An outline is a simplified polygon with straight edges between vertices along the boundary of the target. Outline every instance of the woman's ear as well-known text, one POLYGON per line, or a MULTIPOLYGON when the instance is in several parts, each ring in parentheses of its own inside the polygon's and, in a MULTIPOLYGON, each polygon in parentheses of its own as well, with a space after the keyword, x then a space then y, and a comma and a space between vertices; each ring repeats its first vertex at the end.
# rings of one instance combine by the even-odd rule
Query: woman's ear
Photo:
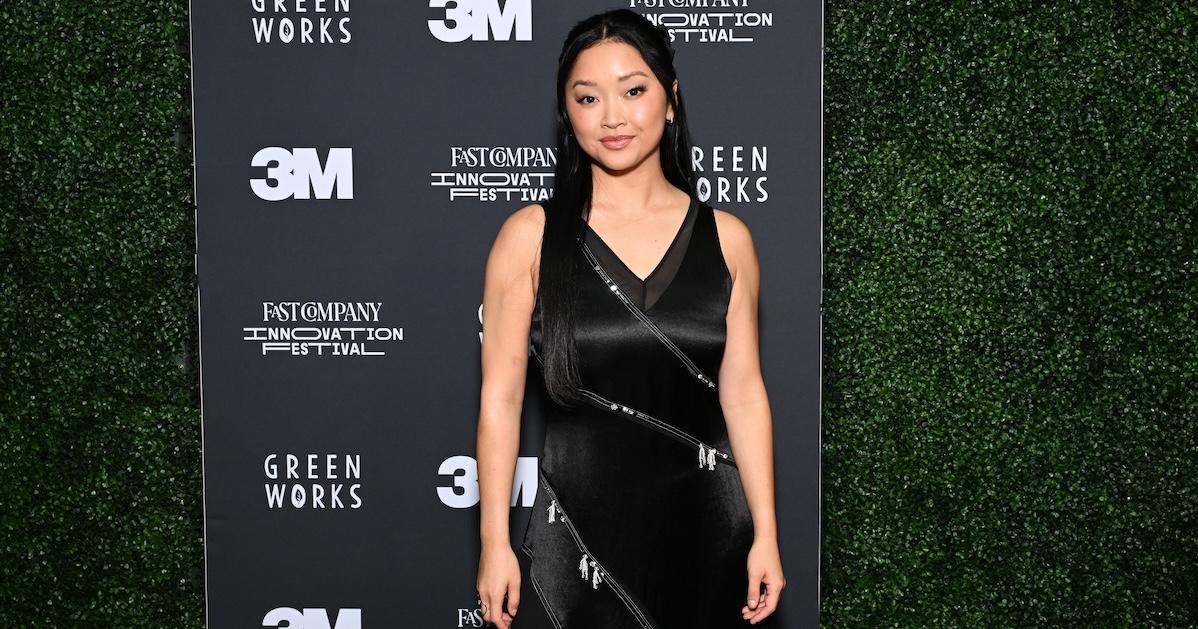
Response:
MULTIPOLYGON (((672 90, 674 94, 673 102, 677 102, 678 96, 678 86, 679 84, 677 79, 675 79, 672 84, 672 90)), ((668 119, 673 120, 675 116, 675 112, 673 106, 669 105, 668 107, 667 116, 668 119)))

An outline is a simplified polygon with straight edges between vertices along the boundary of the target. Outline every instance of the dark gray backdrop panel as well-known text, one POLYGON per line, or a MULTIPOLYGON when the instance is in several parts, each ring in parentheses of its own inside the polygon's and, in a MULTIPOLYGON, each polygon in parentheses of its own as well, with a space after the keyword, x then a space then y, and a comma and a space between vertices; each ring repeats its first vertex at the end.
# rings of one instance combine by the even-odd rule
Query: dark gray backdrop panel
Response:
MULTIPOLYGON (((562 39, 572 23, 598 10, 626 6, 675 25, 708 16, 710 27, 676 29, 677 64, 697 147, 703 150, 704 199, 750 224, 762 263, 762 356, 775 422, 779 523, 788 587, 780 611, 788 628, 818 624, 819 498, 821 43, 821 2, 665 3, 632 3, 463 0, 457 7, 474 11, 455 25, 462 30, 496 17, 482 40, 447 42, 435 38, 428 21, 445 19, 454 2, 223 2, 194 0, 191 9, 200 301, 208 617, 211 628, 283 626, 301 627, 479 627, 473 587, 478 556, 477 490, 468 477, 473 461, 479 382, 479 314, 485 258, 505 216, 552 188, 552 164, 495 162, 515 148, 543 157, 551 147, 553 69, 562 39), (352 197, 263 199, 249 182, 269 175, 250 160, 264 147, 282 147, 295 156, 313 148, 323 166, 333 147, 351 149, 352 197), (267 351, 250 327, 284 331, 358 327, 402 329, 402 340, 368 340, 347 345, 373 355, 322 355, 267 351), (292 321, 264 316, 264 303, 379 304, 377 321, 292 321), (307 454, 320 455, 315 478, 269 480, 264 465, 271 454, 300 456, 300 475, 307 476, 307 454), (302 486, 304 507, 270 508, 266 485, 302 486), (313 485, 329 491, 340 484, 344 508, 311 508, 313 485), (504 31, 502 15, 530 18, 531 40, 504 31), (301 42, 304 19, 319 33, 323 19, 334 42, 301 42), (533 176, 509 198, 497 180, 533 176), (743 183, 750 199, 722 198, 718 189, 743 183), (361 462, 361 478, 343 479, 345 457, 361 462), (483 186, 441 184, 487 173, 483 186), (284 17, 297 27, 290 42, 278 40, 284 17), (259 41, 254 22, 271 26, 271 41, 259 41), (733 147, 744 147, 742 171, 734 171, 733 147), (746 41, 699 41, 707 33, 746 41), (753 167, 754 149, 768 158, 764 168, 753 167), (339 459, 333 475, 323 465, 330 453, 339 459)), ((521 449, 524 480, 531 480, 542 438, 538 384, 530 377, 521 449)), ((517 544, 530 514, 521 499, 512 512, 513 541, 517 544)), ((348 192, 348 169, 331 190, 348 192)), ((526 585, 524 607, 536 596, 526 585)))

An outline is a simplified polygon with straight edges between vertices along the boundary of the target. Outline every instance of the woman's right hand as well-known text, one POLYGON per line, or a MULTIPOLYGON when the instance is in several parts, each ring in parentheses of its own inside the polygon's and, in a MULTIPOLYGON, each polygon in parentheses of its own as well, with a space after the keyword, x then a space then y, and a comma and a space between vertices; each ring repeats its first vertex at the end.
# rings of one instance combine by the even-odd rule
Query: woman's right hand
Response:
POLYGON ((481 601, 480 608, 483 612, 483 621, 493 623, 501 629, 509 629, 517 612, 517 608, 520 601, 521 574, 517 557, 509 544, 503 544, 495 548, 484 548, 481 554, 476 587, 481 601), (507 599, 507 609, 504 608, 505 595, 507 599))

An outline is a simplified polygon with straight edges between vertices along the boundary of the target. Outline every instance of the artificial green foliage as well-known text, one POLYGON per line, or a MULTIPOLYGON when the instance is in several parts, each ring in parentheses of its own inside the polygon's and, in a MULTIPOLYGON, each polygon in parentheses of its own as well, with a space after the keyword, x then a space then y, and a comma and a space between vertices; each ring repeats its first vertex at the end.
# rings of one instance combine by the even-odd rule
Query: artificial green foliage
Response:
POLYGON ((825 380, 824 395, 822 620, 829 627, 1198 627, 1198 170, 1198 4, 1191 2, 830 2, 826 5, 825 72, 825 380))
POLYGON ((0 4, 0 627, 198 627, 203 625, 202 496, 196 336, 187 2, 150 0, 83 2, 4 0, 0 4))

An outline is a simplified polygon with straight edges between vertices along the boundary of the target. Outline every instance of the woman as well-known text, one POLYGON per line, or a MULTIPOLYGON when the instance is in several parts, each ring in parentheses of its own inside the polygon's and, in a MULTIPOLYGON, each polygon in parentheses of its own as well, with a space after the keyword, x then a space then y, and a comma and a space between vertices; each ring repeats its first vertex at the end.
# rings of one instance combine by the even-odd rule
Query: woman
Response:
POLYGON ((585 19, 569 32, 560 57, 557 79, 557 161, 553 198, 513 213, 502 226, 488 258, 484 291, 481 408, 477 438, 482 546, 477 584, 483 620, 507 629, 522 607, 519 626, 577 629, 662 628, 724 628, 771 619, 784 584, 775 521, 771 416, 760 370, 756 321, 759 269, 750 233, 742 221, 697 200, 692 181, 689 134, 667 34, 633 11, 615 10, 585 19), (530 341, 550 399, 534 509, 518 557, 510 544, 508 518, 530 341), (530 582, 537 596, 525 605, 520 586, 530 582))

